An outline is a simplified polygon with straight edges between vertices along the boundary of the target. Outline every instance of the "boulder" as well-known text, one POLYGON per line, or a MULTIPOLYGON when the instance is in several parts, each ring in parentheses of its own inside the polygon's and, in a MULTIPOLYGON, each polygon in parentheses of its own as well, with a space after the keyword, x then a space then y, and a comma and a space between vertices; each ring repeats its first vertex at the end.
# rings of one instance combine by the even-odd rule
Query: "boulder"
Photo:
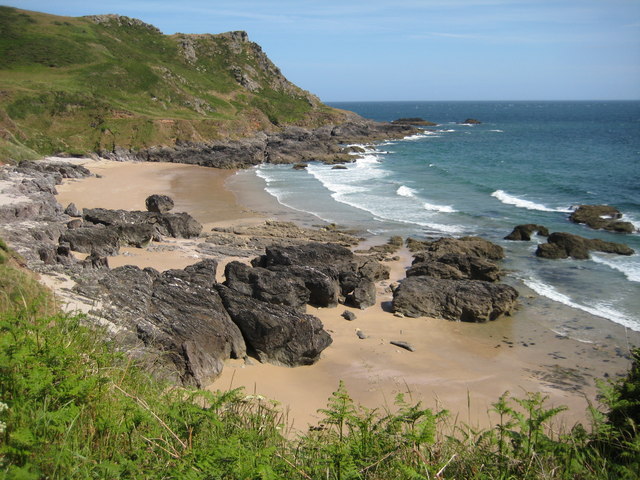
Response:
POLYGON ((163 213, 136 211, 116 210, 111 210, 99 208, 83 209, 83 217, 86 222, 111 226, 116 226, 138 224, 146 224, 153 225, 156 231, 161 235, 177 238, 193 238, 198 236, 202 230, 202 225, 187 213, 163 213))
POLYGON ((474 322, 484 322, 495 319, 504 314, 510 314, 515 307, 518 294, 516 290, 510 286, 481 281, 436 279, 424 276, 414 276, 402 280, 393 295, 393 306, 394 312, 410 317, 426 316, 436 318, 474 322))
POLYGON ((119 254, 120 242, 120 236, 116 228, 103 226, 81 226, 81 227, 64 231, 60 237, 60 242, 67 242, 70 246, 71 250, 83 253, 94 253, 100 256, 111 256, 119 254))
POLYGON ((292 367, 296 366, 313 364, 318 360, 321 352, 332 343, 332 339, 324 329, 322 323, 317 317, 302 313, 291 307, 262 302, 219 284, 218 289, 226 310, 242 332, 248 348, 256 355, 261 362, 265 362, 292 367))
POLYGON ((440 257, 446 254, 452 253, 475 256, 492 260, 499 260, 504 258, 504 251, 502 247, 480 237, 470 236, 458 238, 443 238, 433 241, 421 241, 410 239, 407 242, 410 249, 415 252, 420 252, 415 255, 416 263, 424 261, 436 257, 440 257))
POLYGON ((309 293, 308 303, 315 307, 333 307, 337 306, 340 298, 340 288, 337 272, 331 268, 319 268, 311 266, 301 266, 297 265, 281 266, 276 265, 268 268, 270 271, 279 272, 286 272, 301 280, 304 284, 309 293))
MULTIPOLYGON (((496 282, 500 280, 501 272, 500 268, 495 264, 483 258, 470 255, 455 253, 450 253, 437 257, 433 257, 417 263, 415 261, 411 268, 407 270, 406 277, 412 276, 427 275, 435 278, 452 279, 462 279, 479 280, 492 282, 496 282)), ((423 259, 424 255, 417 258, 423 259)))
POLYGON ((353 321, 357 318, 355 314, 352 312, 348 310, 345 310, 341 315, 343 318, 349 321, 353 321))
POLYGON ((463 121, 458 123, 465 124, 481 124, 482 122, 476 119, 472 118, 468 118, 463 121))
POLYGON ((598 239, 590 239, 564 232, 554 232, 549 235, 547 243, 539 245, 536 251, 536 256, 544 258, 555 259, 561 259, 571 257, 575 259, 586 259, 590 258, 589 251, 598 251, 606 253, 613 253, 623 255, 632 255, 634 250, 623 244, 613 242, 609 242, 598 239))
POLYGON ((634 226, 631 222, 620 221, 622 214, 619 210, 614 207, 606 205, 581 205, 570 215, 569 219, 574 223, 585 224, 594 229, 602 229, 622 233, 632 233, 636 230, 634 226))
POLYGON ((357 308, 364 309, 376 304, 376 287, 374 282, 366 278, 361 278, 351 293, 346 295, 345 304, 357 308))
POLYGON ((174 208, 174 202, 169 196, 157 194, 154 194, 146 198, 145 203, 148 212, 162 213, 166 213, 174 208))
POLYGON ((521 225, 517 225, 510 234, 503 238, 507 240, 520 241, 530 241, 531 237, 534 232, 541 236, 547 237, 550 234, 547 228, 541 225, 531 224, 523 224, 521 225))
POLYGON ((78 218, 82 216, 82 212, 78 209, 74 203, 69 203, 69 205, 65 208, 64 213, 69 216, 72 217, 78 218))
POLYGON ((310 297, 310 293, 301 279, 290 273, 285 271, 274 272, 264 268, 248 266, 238 261, 234 261, 227 264, 225 268, 226 286, 240 293, 268 303, 291 306, 297 309, 303 309, 310 297))

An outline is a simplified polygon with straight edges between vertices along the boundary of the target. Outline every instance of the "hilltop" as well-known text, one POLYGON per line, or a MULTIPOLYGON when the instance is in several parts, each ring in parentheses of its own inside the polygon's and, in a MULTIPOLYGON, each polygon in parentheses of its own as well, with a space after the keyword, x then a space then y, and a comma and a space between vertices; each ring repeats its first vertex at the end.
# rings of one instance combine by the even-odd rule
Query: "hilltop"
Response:
POLYGON ((154 146, 169 146, 252 137, 258 132, 276 133, 291 125, 311 129, 330 124, 339 124, 357 117, 353 114, 328 107, 315 96, 289 82, 258 45, 250 41, 246 32, 240 31, 217 34, 183 34, 165 35, 155 27, 139 20, 117 15, 99 15, 83 17, 63 17, 2 6, 0 10, 0 161, 28 159, 61 152, 78 155, 94 152, 141 151, 154 146))

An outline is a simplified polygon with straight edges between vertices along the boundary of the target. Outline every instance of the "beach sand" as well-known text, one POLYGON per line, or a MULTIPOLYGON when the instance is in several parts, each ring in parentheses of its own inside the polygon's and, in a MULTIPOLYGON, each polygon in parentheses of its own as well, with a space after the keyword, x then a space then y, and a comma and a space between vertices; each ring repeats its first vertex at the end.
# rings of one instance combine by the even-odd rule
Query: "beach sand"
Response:
MULTIPOLYGON (((212 390, 244 387, 248 393, 256 393, 280 402, 294 428, 302 430, 322 419, 317 410, 326 406, 327 400, 342 379, 354 401, 370 408, 392 407, 397 393, 406 393, 406 399, 423 402, 426 407, 449 410, 453 417, 472 425, 489 426, 497 420, 487 412, 505 391, 522 398, 526 392, 539 392, 549 397, 549 406, 567 405, 569 409, 560 418, 569 426, 586 419, 586 407, 596 397, 595 379, 625 373, 630 363, 626 357, 630 344, 640 344, 640 335, 606 320, 591 317, 587 328, 607 328, 602 341, 586 342, 575 336, 559 334, 545 325, 544 315, 566 315, 568 310, 528 291, 520 298, 523 306, 514 316, 501 318, 487 324, 475 324, 425 318, 399 318, 388 312, 391 295, 388 283, 402 279, 410 258, 409 251, 403 250, 398 261, 390 262, 392 278, 379 286, 378 304, 363 311, 351 309, 358 318, 349 322, 340 316, 346 308, 322 309, 308 308, 308 312, 318 316, 332 336, 333 344, 323 352, 320 361, 313 366, 292 368, 261 364, 257 361, 229 360, 219 380, 210 386, 212 390), (410 343, 414 350, 410 352, 389 343, 398 340, 410 343), (358 328, 368 337, 361 340, 356 334, 358 328)), ((262 217, 238 204, 237 198, 252 198, 251 207, 263 203, 273 210, 273 201, 263 191, 243 191, 237 197, 225 187, 235 172, 194 166, 156 163, 126 163, 85 160, 85 166, 102 177, 68 181, 59 187, 58 201, 64 206, 73 201, 79 208, 95 207, 145 210, 144 199, 152 193, 168 194, 176 203, 175 211, 187 211, 205 225, 205 231, 213 226, 262 221, 262 217)), ((126 248, 121 255, 109 259, 111 268, 128 263, 160 270, 183 267, 202 259, 191 248, 195 240, 167 240, 168 251, 126 248)), ((300 213, 280 208, 279 217, 299 220, 300 213)), ((232 181, 236 190, 243 187, 232 181)))

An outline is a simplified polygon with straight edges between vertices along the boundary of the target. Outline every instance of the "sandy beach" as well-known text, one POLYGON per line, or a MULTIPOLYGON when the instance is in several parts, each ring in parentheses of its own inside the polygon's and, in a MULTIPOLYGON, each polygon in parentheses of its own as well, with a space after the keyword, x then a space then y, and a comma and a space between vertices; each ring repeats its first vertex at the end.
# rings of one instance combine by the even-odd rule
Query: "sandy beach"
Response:
MULTIPOLYGON (((307 367, 289 368, 238 360, 229 361, 222 375, 210 388, 214 390, 242 387, 247 391, 277 400, 289 414, 289 420, 299 430, 319 421, 318 412, 342 379, 355 401, 370 408, 392 406, 395 396, 400 393, 431 408, 445 408, 460 420, 476 425, 488 426, 494 422, 487 411, 505 390, 520 398, 526 392, 539 392, 549 397, 549 405, 566 405, 570 409, 561 417, 568 425, 585 420, 588 401, 594 401, 596 394, 595 379, 624 373, 629 365, 625 357, 630 344, 640 344, 639 334, 617 325, 607 325, 606 341, 586 342, 549 330, 539 312, 554 315, 560 311, 554 303, 523 291, 522 307, 516 315, 485 324, 472 324, 425 318, 399 318, 387 311, 391 297, 389 283, 402 279, 411 258, 408 251, 402 250, 399 260, 390 263, 392 278, 378 286, 378 304, 363 311, 352 309, 357 318, 349 322, 340 316, 346 308, 322 309, 308 308, 308 312, 319 317, 333 338, 333 344, 324 351, 318 364, 307 367), (397 340, 409 342, 415 351, 408 351, 388 343, 397 340), (367 336, 363 340, 355 334, 359 330, 367 336)), ((72 201, 79 208, 96 207, 145 210, 144 199, 152 193, 171 195, 176 204, 175 211, 189 212, 209 230, 214 226, 264 221, 263 217, 239 204, 237 198, 253 196, 252 208, 266 193, 255 191, 236 196, 227 186, 235 172, 194 166, 156 163, 125 163, 87 160, 84 165, 100 177, 65 182, 59 189, 58 202, 65 206, 72 201)), ((152 249, 124 248, 119 256, 109 258, 111 268, 129 263, 161 270, 184 267, 203 258, 191 248, 197 242, 172 239, 166 243, 170 247, 180 241, 180 248, 152 249)), ((369 240, 383 244, 387 238, 369 240)), ((292 220, 300 214, 291 213, 292 220)))

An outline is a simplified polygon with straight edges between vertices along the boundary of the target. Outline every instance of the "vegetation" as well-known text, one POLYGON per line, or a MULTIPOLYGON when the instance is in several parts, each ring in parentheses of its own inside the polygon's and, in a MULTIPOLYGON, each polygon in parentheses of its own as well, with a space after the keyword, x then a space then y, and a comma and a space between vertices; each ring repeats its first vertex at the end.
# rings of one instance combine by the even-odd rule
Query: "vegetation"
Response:
POLYGON ((216 393, 172 387, 155 381, 82 323, 83 318, 52 314, 50 295, 26 272, 20 271, 19 258, 0 242, 1 291, 3 300, 0 315, 0 478, 13 479, 107 479, 120 478, 143 479, 424 479, 447 478, 484 479, 528 479, 549 478, 603 479, 638 478, 640 474, 639 398, 640 378, 640 351, 634 351, 634 365, 626 378, 603 388, 605 413, 593 408, 592 434, 579 424, 567 432, 554 432, 552 421, 562 408, 546 408, 539 393, 516 399, 504 394, 493 406, 500 420, 494 429, 476 430, 465 424, 451 424, 445 411, 433 412, 398 396, 395 411, 370 410, 354 404, 342 382, 322 412, 325 421, 298 436, 287 430, 286 418, 272 401, 238 390, 216 393))
POLYGON ((248 41, 241 33, 213 35, 164 35, 154 27, 134 19, 119 16, 61 17, 0 6, 0 156, 0 161, 16 160, 60 152, 79 154, 122 147, 138 149, 161 144, 172 144, 179 140, 199 141, 244 136, 259 130, 272 130, 287 124, 314 126, 342 117, 339 112, 324 105, 315 97, 288 82, 257 45, 248 41))

